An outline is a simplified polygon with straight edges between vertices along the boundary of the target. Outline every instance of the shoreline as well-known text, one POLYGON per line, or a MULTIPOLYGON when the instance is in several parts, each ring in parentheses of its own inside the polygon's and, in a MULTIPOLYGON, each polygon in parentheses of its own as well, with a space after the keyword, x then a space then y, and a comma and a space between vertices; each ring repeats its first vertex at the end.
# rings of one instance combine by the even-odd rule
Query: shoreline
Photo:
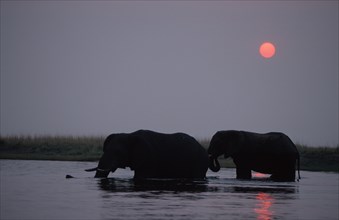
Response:
MULTIPOLYGON (((63 136, 50 136, 32 137, 29 136, 25 137, 0 137, 0 159, 27 160, 41 160, 64 161, 98 161, 102 154, 102 146, 105 138, 101 137, 87 136, 83 137, 63 136)), ((313 171, 335 172, 339 173, 339 146, 335 147, 312 147, 296 144, 300 154, 300 170, 313 171)), ((219 160, 222 168, 234 168, 235 166, 231 158, 225 159, 220 155, 219 160)), ((203 139, 205 140, 198 140, 201 144, 203 146, 207 149, 209 145, 209 140, 203 139)))

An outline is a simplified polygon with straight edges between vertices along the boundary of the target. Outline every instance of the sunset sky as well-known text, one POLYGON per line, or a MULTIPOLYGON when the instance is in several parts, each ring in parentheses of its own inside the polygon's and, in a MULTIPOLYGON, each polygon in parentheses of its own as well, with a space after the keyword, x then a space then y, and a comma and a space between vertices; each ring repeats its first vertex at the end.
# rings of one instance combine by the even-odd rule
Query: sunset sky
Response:
POLYGON ((118 132, 130 132, 140 129, 148 129, 166 133, 185 132, 197 138, 209 138, 218 130, 244 130, 262 133, 273 131, 285 132, 294 142, 316 146, 337 146, 338 139, 338 1, 321 1, 1 1, 1 90, 0 135, 105 135, 118 132), (275 55, 267 60, 258 53, 260 45, 267 41, 275 44, 275 55))

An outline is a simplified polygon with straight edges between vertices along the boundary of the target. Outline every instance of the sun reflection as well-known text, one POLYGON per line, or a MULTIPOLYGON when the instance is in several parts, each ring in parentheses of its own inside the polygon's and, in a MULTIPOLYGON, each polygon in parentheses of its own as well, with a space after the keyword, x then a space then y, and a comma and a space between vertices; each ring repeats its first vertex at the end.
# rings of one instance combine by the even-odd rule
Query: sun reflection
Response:
POLYGON ((261 178, 266 177, 270 176, 269 175, 257 172, 253 172, 252 175, 255 177, 261 178))
POLYGON ((258 220, 268 220, 272 219, 273 211, 270 210, 270 208, 274 199, 269 195, 269 194, 261 192, 256 196, 257 201, 256 208, 254 208, 255 214, 256 212, 258 216, 257 217, 258 220))

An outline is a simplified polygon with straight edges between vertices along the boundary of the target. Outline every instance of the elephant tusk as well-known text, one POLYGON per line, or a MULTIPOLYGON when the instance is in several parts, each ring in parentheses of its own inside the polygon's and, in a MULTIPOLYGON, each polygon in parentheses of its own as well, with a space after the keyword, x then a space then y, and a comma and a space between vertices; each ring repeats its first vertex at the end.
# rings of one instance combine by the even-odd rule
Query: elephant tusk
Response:
POLYGON ((85 169, 86 172, 91 172, 99 170, 98 169, 96 166, 95 168, 85 169))
POLYGON ((90 172, 96 171, 103 172, 109 172, 112 170, 108 169, 101 169, 97 167, 95 168, 86 169, 85 171, 90 172))
POLYGON ((108 169, 103 169, 97 168, 96 170, 100 172, 110 172, 112 170, 108 169))

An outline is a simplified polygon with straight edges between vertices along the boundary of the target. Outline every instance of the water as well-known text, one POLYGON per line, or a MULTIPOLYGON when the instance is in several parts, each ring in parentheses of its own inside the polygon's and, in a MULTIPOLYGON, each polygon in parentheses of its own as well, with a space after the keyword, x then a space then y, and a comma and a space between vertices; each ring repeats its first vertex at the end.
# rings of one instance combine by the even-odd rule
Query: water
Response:
POLYGON ((312 172, 301 171, 302 178, 300 182, 284 183, 274 183, 256 173, 256 179, 249 181, 235 180, 235 169, 223 169, 217 173, 207 172, 207 181, 162 180, 132 181, 133 172, 128 169, 120 169, 108 179, 95 179, 91 177, 95 174, 82 171, 86 168, 96 167, 96 163, 88 162, 25 161, 15 160, 0 160, 1 169, 0 178, 0 219, 30 219, 34 220, 45 219, 136 219, 257 219, 261 220, 276 219, 299 219, 303 220, 334 219, 339 219, 338 214, 338 173, 312 172), (77 178, 65 179, 66 173, 77 178))

